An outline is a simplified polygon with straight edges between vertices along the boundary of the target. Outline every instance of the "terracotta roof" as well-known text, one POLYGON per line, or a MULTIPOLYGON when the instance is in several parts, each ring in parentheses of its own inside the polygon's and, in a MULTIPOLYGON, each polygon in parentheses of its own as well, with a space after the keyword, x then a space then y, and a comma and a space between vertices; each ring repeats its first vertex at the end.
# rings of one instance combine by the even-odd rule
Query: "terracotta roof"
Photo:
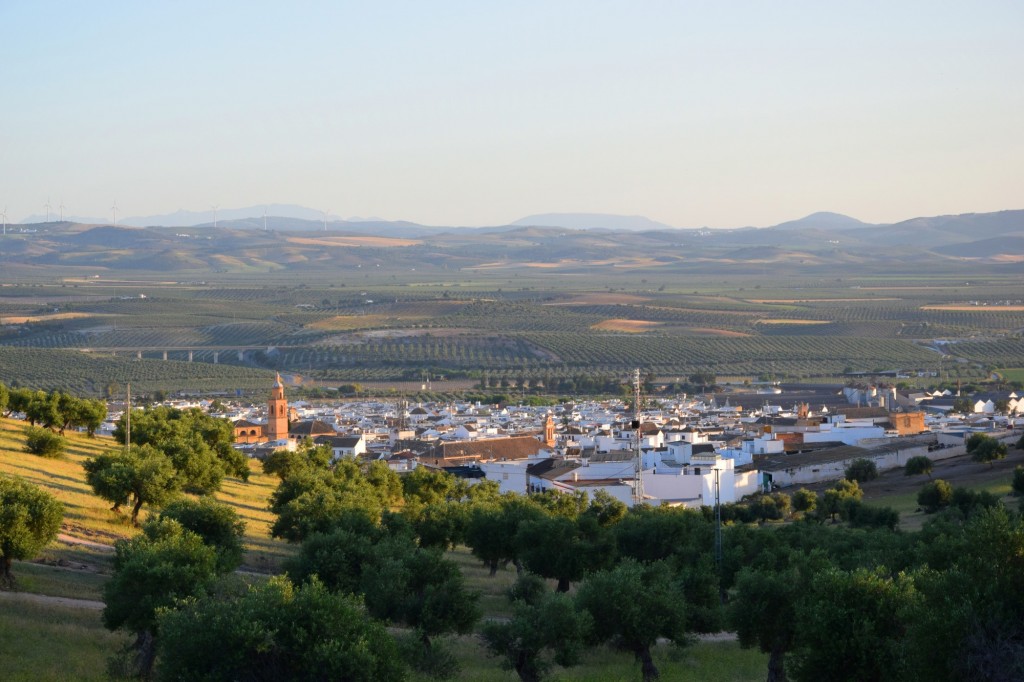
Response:
POLYGON ((301 422, 289 425, 289 436, 300 436, 335 435, 337 433, 333 427, 319 420, 301 422))
POLYGON ((313 440, 317 444, 328 444, 335 448, 353 448, 361 441, 361 436, 319 436, 313 440))
POLYGON ((506 459, 511 460, 528 458, 545 449, 545 445, 532 436, 514 436, 505 438, 491 438, 469 441, 453 441, 441 442, 434 445, 424 454, 424 458, 451 461, 459 461, 489 459, 506 459))

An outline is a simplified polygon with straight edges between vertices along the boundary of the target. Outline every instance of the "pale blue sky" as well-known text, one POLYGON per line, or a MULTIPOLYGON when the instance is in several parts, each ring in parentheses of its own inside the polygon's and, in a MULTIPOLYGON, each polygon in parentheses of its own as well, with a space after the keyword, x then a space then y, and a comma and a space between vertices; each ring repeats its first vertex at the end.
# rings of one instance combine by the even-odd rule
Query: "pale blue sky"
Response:
POLYGON ((371 216, 447 225, 502 224, 532 213, 578 211, 644 215, 679 227, 768 225, 826 209, 873 222, 890 222, 916 216, 1024 208, 1024 1, 953 2, 687 1, 345 2, 67 2, 0 0, 0 205, 14 221, 63 202, 69 215, 109 216, 115 198, 123 216, 280 202, 301 204, 340 216, 371 216))

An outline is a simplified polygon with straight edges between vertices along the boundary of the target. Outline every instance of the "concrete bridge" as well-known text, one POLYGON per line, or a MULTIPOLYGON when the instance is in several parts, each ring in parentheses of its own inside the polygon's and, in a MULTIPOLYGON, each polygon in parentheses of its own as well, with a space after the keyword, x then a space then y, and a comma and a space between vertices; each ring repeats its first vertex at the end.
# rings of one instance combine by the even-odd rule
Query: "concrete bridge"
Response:
POLYGON ((218 365, 221 353, 229 354, 233 353, 237 354, 237 362, 244 362, 245 353, 255 351, 269 351, 277 347, 262 345, 258 346, 173 346, 97 347, 81 348, 81 352, 90 353, 94 352, 114 355, 121 354, 130 354, 141 360, 144 354, 155 354, 165 361, 171 359, 171 354, 176 354, 175 359, 180 359, 192 362, 196 353, 212 353, 213 363, 218 365))

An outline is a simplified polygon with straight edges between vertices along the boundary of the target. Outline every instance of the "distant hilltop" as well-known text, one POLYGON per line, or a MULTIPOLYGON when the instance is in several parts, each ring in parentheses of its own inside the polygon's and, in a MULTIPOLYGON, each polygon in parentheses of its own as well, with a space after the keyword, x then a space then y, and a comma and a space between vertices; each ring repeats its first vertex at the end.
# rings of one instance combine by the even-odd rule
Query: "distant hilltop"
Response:
MULTIPOLYGON (((790 233, 809 231, 848 239, 853 235, 883 240, 907 233, 920 238, 920 243, 946 244, 951 232, 959 237, 989 238, 1006 235, 1021 236, 1024 211, 1018 210, 914 218, 891 224, 872 224, 835 212, 816 212, 804 217, 770 226, 732 228, 698 227, 679 227, 656 221, 644 216, 597 213, 546 213, 530 215, 506 224, 484 227, 450 226, 429 226, 414 222, 357 217, 344 218, 296 204, 268 204, 242 208, 201 211, 180 210, 169 214, 119 218, 117 227, 210 228, 214 226, 239 230, 265 229, 275 231, 302 232, 320 230, 374 234, 386 232, 389 236, 416 238, 447 232, 463 233, 474 230, 489 233, 526 228, 542 228, 640 233, 711 230, 717 232, 760 230, 790 233)), ((67 216, 63 222, 57 221, 52 214, 48 226, 111 225, 111 220, 92 217, 67 216)), ((46 216, 33 215, 8 226, 33 227, 46 223, 46 216)))

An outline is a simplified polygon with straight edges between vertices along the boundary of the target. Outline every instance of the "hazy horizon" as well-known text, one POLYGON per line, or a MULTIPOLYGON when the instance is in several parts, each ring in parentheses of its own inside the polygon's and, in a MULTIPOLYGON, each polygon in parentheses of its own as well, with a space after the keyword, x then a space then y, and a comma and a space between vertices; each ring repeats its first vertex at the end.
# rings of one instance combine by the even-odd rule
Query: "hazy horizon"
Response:
POLYGON ((500 5, 307 2, 297 9, 270 3, 223 4, 39 3, 0 6, 0 19, 10 34, 0 45, 5 107, 0 108, 0 145, 4 150, 0 203, 9 223, 50 212, 110 219, 115 200, 119 218, 257 205, 272 200, 329 212, 332 218, 367 215, 431 225, 501 225, 543 212, 638 215, 676 227, 766 226, 829 210, 870 223, 892 223, 915 217, 1015 209, 1024 179, 1024 131, 1021 127, 1024 6, 1007 0, 938 7, 923 1, 833 7, 811 2, 664 3, 573 2, 500 5))

